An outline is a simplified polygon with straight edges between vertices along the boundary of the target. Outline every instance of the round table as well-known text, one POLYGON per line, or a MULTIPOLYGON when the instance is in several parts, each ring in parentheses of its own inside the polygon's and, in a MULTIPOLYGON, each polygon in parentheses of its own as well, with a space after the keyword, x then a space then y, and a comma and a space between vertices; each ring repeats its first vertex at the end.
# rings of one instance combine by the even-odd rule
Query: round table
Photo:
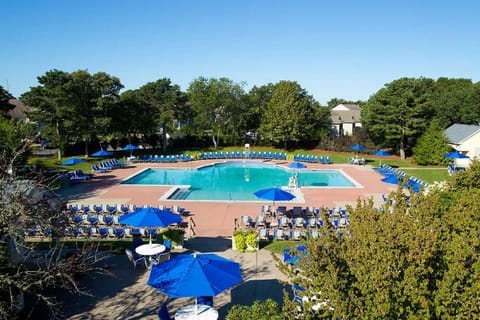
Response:
POLYGON ((155 256, 165 251, 166 249, 165 245, 159 244, 145 244, 137 247, 135 250, 137 254, 145 256, 155 256))
POLYGON ((179 309, 175 315, 175 320, 218 320, 218 311, 214 308, 206 305, 198 304, 197 307, 198 313, 195 312, 196 308, 195 304, 192 304, 179 309))

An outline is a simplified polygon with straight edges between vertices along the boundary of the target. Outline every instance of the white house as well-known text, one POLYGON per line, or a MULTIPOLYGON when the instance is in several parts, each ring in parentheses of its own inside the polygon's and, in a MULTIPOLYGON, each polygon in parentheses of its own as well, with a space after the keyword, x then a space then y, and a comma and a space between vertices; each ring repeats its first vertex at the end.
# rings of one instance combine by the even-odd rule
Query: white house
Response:
MULTIPOLYGON (((467 155, 472 159, 476 157, 480 158, 480 126, 476 125, 458 124, 457 123, 452 125, 445 130, 445 135, 449 141, 451 146, 456 150, 467 155)), ((463 159, 457 159, 458 164, 463 165, 463 164, 468 165, 469 159, 464 160, 463 159), (467 163, 462 163, 462 160, 465 162, 467 163)))
POLYGON ((356 104, 340 104, 331 109, 331 116, 332 128, 336 133, 337 137, 338 136, 352 135, 356 128, 361 127, 361 109, 360 105, 356 104))

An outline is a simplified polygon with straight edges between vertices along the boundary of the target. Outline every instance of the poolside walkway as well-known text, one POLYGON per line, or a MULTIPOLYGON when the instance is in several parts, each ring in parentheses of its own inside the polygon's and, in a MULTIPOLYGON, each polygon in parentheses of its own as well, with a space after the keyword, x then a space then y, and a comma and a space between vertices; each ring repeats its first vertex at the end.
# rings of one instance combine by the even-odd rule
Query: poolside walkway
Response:
MULTIPOLYGON (((234 229, 234 221, 243 215, 256 216, 260 214, 262 205, 267 204, 272 205, 271 201, 252 201, 248 202, 230 201, 208 201, 166 200, 161 197, 172 188, 168 186, 148 186, 120 185, 121 181, 147 168, 170 167, 180 167, 195 168, 216 162, 220 162, 223 160, 200 160, 202 161, 171 163, 139 163, 102 174, 96 174, 93 180, 85 183, 81 183, 62 191, 62 195, 69 203, 96 204, 122 204, 178 206, 186 209, 194 225, 194 236, 205 236, 209 237, 224 236, 231 236, 234 229)), ((358 199, 363 200, 373 199, 376 205, 380 205, 383 201, 381 195, 396 189, 394 185, 381 182, 382 176, 376 172, 368 165, 362 166, 346 164, 342 165, 326 165, 318 163, 312 164, 306 164, 308 169, 339 169, 354 180, 360 186, 352 188, 331 188, 327 187, 311 188, 301 187, 300 191, 303 195, 302 203, 295 199, 289 202, 275 202, 276 206, 282 205, 287 207, 300 206, 304 208, 309 206, 334 208, 349 205, 355 206, 358 199)), ((270 161, 278 165, 288 165, 288 161, 270 161)))

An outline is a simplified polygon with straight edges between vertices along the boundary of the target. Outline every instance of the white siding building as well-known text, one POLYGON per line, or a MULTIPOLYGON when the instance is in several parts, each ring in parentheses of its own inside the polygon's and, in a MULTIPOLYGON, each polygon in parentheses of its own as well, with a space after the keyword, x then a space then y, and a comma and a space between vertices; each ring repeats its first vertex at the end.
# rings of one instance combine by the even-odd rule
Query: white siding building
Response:
MULTIPOLYGON (((467 155, 472 159, 476 157, 480 159, 480 125, 454 124, 445 130, 445 134, 450 143, 451 146, 456 150, 467 155)), ((458 164, 463 165, 468 165, 469 159, 457 159, 458 164)))
POLYGON ((331 109, 331 116, 332 128, 336 133, 337 136, 342 136, 351 135, 354 133, 355 129, 361 127, 361 107, 356 104, 340 104, 331 109))

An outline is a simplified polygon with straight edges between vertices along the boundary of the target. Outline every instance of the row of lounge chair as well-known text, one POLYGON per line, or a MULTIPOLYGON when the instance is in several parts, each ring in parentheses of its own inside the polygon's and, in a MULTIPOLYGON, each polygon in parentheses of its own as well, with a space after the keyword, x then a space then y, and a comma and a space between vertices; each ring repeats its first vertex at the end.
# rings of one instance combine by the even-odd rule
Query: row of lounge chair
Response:
MULTIPOLYGON (((83 237, 117 238, 130 237, 134 235, 138 235, 142 237, 147 237, 153 236, 159 232, 161 228, 133 228, 122 224, 118 221, 122 215, 134 212, 137 206, 133 205, 82 205, 75 204, 71 205, 67 205, 66 212, 66 216, 68 216, 69 225, 65 228, 64 237, 70 237, 74 238, 83 237)), ((37 226, 30 226, 25 232, 26 237, 47 237, 51 235, 51 230, 42 230, 37 226)), ((170 207, 161 207, 165 210, 180 214, 184 213, 184 208, 176 206, 170 207)))
POLYGON ((408 175, 403 171, 399 170, 398 168, 394 168, 386 164, 381 165, 383 166, 373 169, 385 177, 394 176, 399 177, 403 182, 405 188, 410 188, 416 193, 420 192, 422 188, 423 189, 428 187, 429 185, 428 183, 422 180, 415 177, 411 176, 407 179, 408 175))
MULTIPOLYGON (((263 216, 259 215, 253 219, 249 216, 241 216, 241 228, 246 230, 251 229, 256 229, 264 227, 271 228, 297 229, 314 228, 320 228, 324 227, 325 223, 323 218, 319 217, 305 218, 301 217, 293 218, 283 217, 271 219, 267 219, 263 216)), ((327 221, 331 224, 334 228, 345 227, 349 224, 349 217, 329 217, 327 221)))
MULTIPOLYGON (((124 214, 136 212, 137 208, 142 208, 149 207, 149 205, 138 206, 134 204, 117 204, 113 205, 109 204, 67 204, 66 209, 71 212, 75 214, 85 213, 88 214, 124 214)), ((185 213, 185 208, 175 205, 168 207, 163 205, 159 205, 158 208, 162 210, 170 211, 174 213, 183 214, 185 213)))
POLYGON ((99 164, 93 164, 91 167, 92 171, 98 173, 104 173, 111 170, 124 166, 124 162, 119 161, 115 159, 110 159, 97 163, 99 164))
POLYGON ((308 218, 315 217, 319 217, 322 210, 325 210, 329 217, 348 217, 348 211, 345 209, 337 207, 338 208, 315 208, 314 206, 310 206, 303 208, 300 206, 293 206, 290 210, 285 206, 278 206, 275 210, 269 205, 262 205, 260 213, 262 216, 273 217, 280 217, 285 216, 291 218, 299 217, 308 218))
POLYGON ((317 237, 321 234, 324 227, 328 224, 340 233, 343 234, 346 230, 349 223, 349 215, 347 210, 339 208, 329 209, 328 208, 316 209, 312 207, 303 208, 299 207, 294 207, 288 211, 281 206, 277 209, 284 213, 269 215, 270 209, 269 205, 263 205, 259 216, 254 217, 248 216, 243 216, 236 223, 236 228, 244 230, 255 230, 258 234, 260 240, 300 240, 309 237, 317 237), (322 217, 320 214, 321 210, 328 215, 322 217))
MULTIPOLYGON (((131 238, 136 235, 147 238, 151 236, 155 236, 162 228, 149 228, 149 229, 125 227, 121 225, 116 226, 74 226, 66 227, 62 237, 75 238, 131 238)), ((36 226, 32 226, 25 231, 25 236, 36 238, 43 238, 51 236, 51 229, 43 230, 36 226)))
POLYGON ((287 160, 287 153, 271 152, 259 152, 251 151, 253 152, 243 151, 238 151, 226 152, 220 151, 222 152, 207 152, 198 154, 198 159, 204 160, 209 159, 255 159, 278 160, 287 160))
POLYGON ((141 157, 133 159, 134 162, 143 162, 162 163, 166 163, 181 162, 190 161, 194 160, 194 158, 188 154, 166 155, 155 155, 149 154, 151 155, 142 155, 141 157))
POLYGON ((330 157, 330 156, 323 157, 323 156, 306 155, 302 154, 295 154, 293 158, 293 161, 303 162, 316 163, 327 164, 331 164, 333 163, 330 157))

